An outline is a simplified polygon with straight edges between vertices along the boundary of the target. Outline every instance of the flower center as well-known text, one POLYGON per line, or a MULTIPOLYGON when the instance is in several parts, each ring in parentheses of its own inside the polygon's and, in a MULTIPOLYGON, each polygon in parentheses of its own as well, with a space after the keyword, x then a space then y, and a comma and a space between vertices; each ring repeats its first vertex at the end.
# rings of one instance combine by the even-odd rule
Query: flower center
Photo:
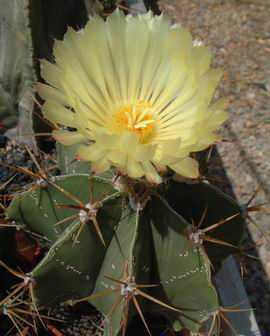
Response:
POLYGON ((139 138, 140 143, 148 143, 153 135, 154 129, 155 120, 153 117, 152 109, 150 104, 145 102, 140 102, 133 104, 128 104, 121 107, 117 110, 113 117, 112 123, 110 127, 115 133, 119 134, 125 131, 129 131, 135 133, 139 138))

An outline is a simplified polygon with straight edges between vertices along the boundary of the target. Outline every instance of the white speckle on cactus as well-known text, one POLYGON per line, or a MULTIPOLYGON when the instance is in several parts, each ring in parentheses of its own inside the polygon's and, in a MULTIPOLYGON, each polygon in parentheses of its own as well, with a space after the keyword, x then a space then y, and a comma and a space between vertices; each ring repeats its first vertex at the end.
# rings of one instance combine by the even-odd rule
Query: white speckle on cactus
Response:
POLYGON ((179 257, 187 257, 189 255, 188 251, 186 251, 182 253, 179 253, 179 257))
POLYGON ((176 275, 171 276, 169 279, 162 281, 161 280, 161 284, 167 284, 177 281, 175 280, 180 280, 185 279, 190 276, 194 275, 194 274, 199 272, 203 272, 207 270, 205 266, 203 264, 201 267, 197 267, 182 274, 176 276, 176 275))
POLYGON ((150 268, 148 266, 144 265, 142 268, 142 271, 147 272, 145 273, 149 272, 150 268))
POLYGON ((34 201, 37 206, 39 203, 37 196, 37 194, 35 193, 30 193, 30 196, 34 201))
POLYGON ((109 288, 109 285, 103 281, 102 280, 101 284, 103 287, 108 288, 109 288))
POLYGON ((66 268, 67 271, 71 271, 78 274, 79 275, 83 274, 82 273, 81 271, 77 270, 74 266, 70 265, 67 265, 66 268))

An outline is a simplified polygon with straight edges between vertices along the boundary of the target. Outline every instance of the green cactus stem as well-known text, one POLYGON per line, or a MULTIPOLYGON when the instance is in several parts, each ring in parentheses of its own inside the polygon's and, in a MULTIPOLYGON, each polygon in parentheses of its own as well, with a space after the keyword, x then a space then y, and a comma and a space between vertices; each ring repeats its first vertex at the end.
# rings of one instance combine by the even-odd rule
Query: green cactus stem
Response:
POLYGON ((207 234, 214 239, 219 240, 220 244, 207 241, 203 241, 207 254, 215 268, 217 270, 223 260, 231 254, 235 252, 237 248, 242 242, 245 225, 245 220, 242 214, 242 209, 236 201, 211 184, 203 182, 193 184, 181 183, 171 181, 168 189, 167 198, 170 205, 189 222, 194 222, 195 229, 203 217, 203 220, 199 229, 205 229, 217 223, 221 223, 218 227, 207 232, 207 234), (236 247, 229 247, 230 244, 236 247))
POLYGON ((106 246, 109 243, 114 233, 114 228, 119 221, 122 209, 122 201, 121 194, 116 190, 105 179, 91 177, 87 175, 80 174, 76 175, 55 177, 52 184, 43 182, 38 185, 34 185, 29 190, 15 197, 7 211, 9 220, 21 225, 46 239, 51 247, 43 259, 30 274, 35 283, 34 294, 38 305, 50 305, 83 296, 90 293, 98 273, 99 267, 105 253, 105 248, 101 241, 93 224, 86 211, 76 208, 79 202, 86 206, 98 205, 95 209, 96 219, 106 246), (60 290, 55 286, 55 282, 62 284, 60 290))
POLYGON ((218 300, 216 292, 211 283, 209 262, 202 247, 193 245, 184 235, 185 229, 190 225, 169 207, 167 207, 158 199, 152 198, 145 210, 125 216, 119 223, 115 236, 108 247, 96 284, 95 290, 90 298, 90 302, 105 315, 105 335, 110 332, 114 335, 118 335, 122 327, 128 323, 135 314, 139 314, 138 305, 143 313, 150 312, 163 313, 172 323, 179 323, 180 329, 187 328, 194 332, 198 332, 203 322, 211 317, 218 308, 218 300), (135 296, 136 304, 131 296, 135 296), (146 285, 153 284, 153 288, 146 285))

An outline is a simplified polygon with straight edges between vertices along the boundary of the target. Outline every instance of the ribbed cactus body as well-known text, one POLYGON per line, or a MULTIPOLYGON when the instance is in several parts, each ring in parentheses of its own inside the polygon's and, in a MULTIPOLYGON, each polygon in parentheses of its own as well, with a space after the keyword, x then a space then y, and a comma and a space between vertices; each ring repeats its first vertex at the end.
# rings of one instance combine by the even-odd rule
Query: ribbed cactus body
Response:
MULTIPOLYGON (((85 174, 75 174, 55 177, 50 181, 40 181, 25 192, 16 196, 7 211, 9 219, 41 236, 41 240, 48 251, 29 275, 33 279, 35 300, 37 304, 50 306, 65 301, 76 301, 85 298, 105 316, 105 335, 111 331, 117 336, 124 324, 128 325, 134 316, 138 314, 138 305, 142 313, 162 313, 176 329, 187 328, 194 332, 198 332, 203 322, 207 320, 218 310, 219 304, 216 291, 211 281, 210 259, 217 265, 233 250, 227 246, 210 244, 204 246, 204 242, 199 240, 195 229, 200 220, 203 210, 208 209, 200 228, 202 230, 240 211, 240 207, 232 200, 215 188, 205 184, 188 184, 172 182, 165 190, 152 188, 144 207, 135 191, 139 187, 129 186, 130 192, 117 191, 110 180, 85 174), (96 221, 101 233, 97 232, 92 215, 96 221)), ((237 245, 242 237, 243 221, 240 216, 208 233, 217 239, 225 239, 228 244, 237 245)))
POLYGON ((226 220, 235 215, 235 217, 222 224, 216 228, 206 233, 214 239, 219 240, 225 244, 212 243, 205 240, 204 244, 207 254, 215 268, 217 270, 223 259, 224 259, 236 251, 233 247, 226 245, 226 243, 237 246, 242 239, 244 231, 244 218, 242 214, 242 209, 236 201, 216 187, 206 182, 202 182, 193 184, 180 183, 172 181, 167 194, 168 199, 173 208, 184 217, 187 221, 191 222, 193 221, 196 227, 202 218, 204 217, 200 227, 202 230, 217 223, 221 223, 226 220))
POLYGON ((85 206, 97 202, 101 202, 100 207, 98 204, 96 217, 105 242, 110 241, 114 231, 114 227, 119 220, 121 213, 121 200, 117 191, 112 186, 102 179, 89 177, 89 175, 77 175, 54 177, 52 184, 44 182, 15 198, 7 212, 9 219, 39 235, 41 243, 49 248, 48 252, 44 258, 31 273, 35 281, 35 295, 38 304, 52 304, 84 296, 90 293, 105 252, 105 249, 97 235, 90 220, 83 224, 83 210, 73 208, 80 202, 85 206), (61 290, 54 283, 65 283, 61 290), (80 234, 76 237, 79 230, 81 230, 80 234))

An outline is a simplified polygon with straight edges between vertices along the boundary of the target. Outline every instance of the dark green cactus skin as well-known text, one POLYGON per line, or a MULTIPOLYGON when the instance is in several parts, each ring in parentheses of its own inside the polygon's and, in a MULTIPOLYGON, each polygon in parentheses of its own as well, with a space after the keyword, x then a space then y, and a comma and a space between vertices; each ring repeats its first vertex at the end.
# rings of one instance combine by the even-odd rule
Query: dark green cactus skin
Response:
MULTIPOLYGON (((179 313, 163 307, 137 295, 138 301, 144 312, 162 312, 173 323, 178 322, 181 328, 188 328, 194 332, 198 332, 202 322, 208 319, 210 315, 218 309, 218 300, 216 292, 210 281, 210 271, 209 262, 201 247, 193 246, 191 242, 186 239, 183 233, 189 224, 185 220, 165 206, 159 199, 152 199, 143 213, 124 215, 124 219, 119 223, 117 231, 118 242, 113 238, 107 250, 93 294, 102 293, 110 288, 115 289, 120 285, 106 278, 123 279, 123 272, 126 264, 129 265, 130 276, 134 277, 136 284, 154 284, 158 286, 141 290, 167 304, 180 309, 179 313)), ((112 331, 115 335, 119 333, 127 303, 124 298, 117 306, 105 327, 105 335, 112 331)), ((106 316, 120 297, 119 290, 108 295, 99 297, 89 301, 106 316)), ((136 312, 134 304, 130 301, 128 318, 130 321, 136 312)))
MULTIPOLYGON (((239 215, 216 229, 208 232, 208 235, 216 239, 226 242, 235 246, 239 246, 243 236, 245 224, 245 220, 240 205, 233 199, 214 186, 204 182, 193 184, 180 183, 171 181, 167 195, 170 205, 189 222, 193 221, 195 225, 199 223, 204 212, 206 209, 206 214, 203 222, 201 226, 202 229, 219 222, 236 214, 240 214, 239 215)), ((205 241, 204 244, 207 254, 215 268, 217 270, 223 260, 236 251, 233 247, 212 243, 205 241)))
MULTIPOLYGON (((139 295, 135 295, 143 312, 162 313, 177 329, 186 328, 198 333, 202 323, 218 310, 218 300, 216 292, 211 282, 210 263, 206 251, 216 261, 220 261, 230 252, 220 245, 205 249, 199 244, 193 241, 187 234, 191 228, 191 219, 197 223, 207 205, 209 213, 205 218, 204 228, 241 210, 237 204, 215 188, 205 184, 197 184, 191 185, 172 182, 167 192, 151 197, 144 209, 134 209, 134 204, 130 207, 127 195, 119 192, 104 178, 94 177, 90 178, 86 173, 54 177, 53 183, 41 184, 15 197, 7 211, 9 219, 45 237, 49 251, 30 274, 34 282, 34 294, 37 305, 53 305, 60 302, 79 299, 93 295, 93 299, 89 298, 90 302, 107 317, 105 324, 105 335, 113 330, 113 335, 117 335, 120 331, 128 304, 129 310, 127 317, 129 323, 138 312, 132 301, 127 301, 117 281, 123 279, 127 264, 129 277, 137 284, 156 284, 154 288, 142 288, 141 290, 164 303, 180 310, 176 312, 139 295), (97 217, 106 245, 102 244, 91 221, 85 225, 76 243, 74 239, 81 226, 79 216, 56 227, 56 223, 72 215, 78 214, 78 209, 67 209, 62 205, 77 205, 76 201, 58 189, 54 184, 59 186, 85 204, 100 201, 97 217), (109 312, 114 306, 113 315, 109 312), (104 289, 108 293, 103 296, 104 289)), ((217 237, 236 244, 240 241, 243 224, 241 217, 232 224, 237 228, 237 237, 230 234, 229 223, 225 223, 226 228, 217 237)))
POLYGON ((117 191, 102 178, 94 178, 81 174, 82 175, 62 176, 54 178, 53 184, 42 185, 23 193, 15 198, 8 209, 7 214, 9 219, 44 237, 47 244, 50 248, 48 253, 38 266, 32 271, 31 275, 35 281, 35 294, 37 302, 41 304, 51 305, 55 303, 88 295, 92 288, 105 252, 105 248, 98 237, 93 225, 86 224, 78 238, 78 242, 74 242, 74 238, 81 224, 78 217, 68 222, 55 226, 56 223, 66 218, 80 213, 77 209, 71 209, 63 208, 63 204, 77 206, 76 202, 57 189, 56 184, 86 205, 90 199, 94 202, 100 201, 104 203, 97 213, 97 219, 106 244, 110 241, 114 232, 114 227, 118 222, 121 215, 122 201, 117 191), (54 283, 65 283, 61 292, 54 283))
MULTIPOLYGON (((76 221, 71 224, 51 248, 41 263, 31 272, 31 276, 35 281, 35 294, 37 302, 49 305, 57 303, 80 298, 88 295, 92 292, 96 278, 100 271, 100 266, 104 257, 105 250, 96 233, 91 225, 87 225, 80 234, 78 242, 74 243, 73 238, 78 230, 81 223, 76 221), (56 284, 61 284, 61 291, 56 284)), ((101 221, 102 232, 106 242, 109 242, 113 234, 113 227, 114 221, 108 222, 101 221)))
MULTIPOLYGON (((128 208, 123 214, 122 218, 117 228, 115 236, 108 248, 97 279, 95 288, 93 294, 101 293, 109 288, 113 289, 119 287, 119 284, 105 278, 106 275, 119 280, 124 276, 124 270, 126 263, 129 267, 129 271, 134 276, 134 271, 132 265, 132 258, 135 238, 137 233, 137 222, 135 213, 131 213, 128 208)), ((118 291, 89 302, 93 304, 106 316, 117 301, 121 295, 118 291)), ((122 301, 116 308, 110 319, 105 325, 105 333, 112 330, 116 335, 120 329, 120 324, 123 316, 123 312, 125 307, 123 299, 122 301)))
POLYGON ((178 321, 181 326, 189 329, 194 332, 198 331, 202 321, 207 320, 210 314, 218 309, 218 301, 216 292, 210 281, 210 262, 202 247, 195 244, 186 238, 185 233, 190 224, 182 217, 166 205, 166 201, 162 202, 158 199, 154 199, 151 203, 151 215, 149 216, 152 229, 155 262, 157 270, 158 280, 152 279, 152 283, 156 283, 159 280, 162 285, 161 287, 153 288, 153 296, 157 296, 162 297, 164 301, 175 307, 179 307, 182 312, 177 316, 171 311, 167 311, 173 322, 178 321))
POLYGON ((60 187, 85 204, 89 203, 91 186, 93 195, 91 197, 95 200, 101 200, 106 195, 110 195, 115 191, 111 185, 103 179, 99 178, 89 178, 89 175, 83 174, 70 175, 55 177, 52 184, 48 184, 41 182, 40 186, 33 185, 30 190, 18 195, 11 204, 7 210, 7 214, 10 220, 15 220, 17 224, 24 225, 31 230, 45 237, 46 241, 53 242, 58 239, 61 234, 70 223, 70 221, 56 226, 54 225, 60 221, 77 213, 77 210, 61 207, 64 205, 78 205, 75 201, 71 199, 65 194, 55 187, 54 184, 60 187))
MULTIPOLYGON (((86 174, 72 174, 53 178, 53 183, 42 183, 15 197, 7 211, 9 219, 44 237, 49 248, 48 252, 30 274, 34 282, 34 294, 37 305, 53 305, 60 302, 79 299, 90 295, 99 296, 97 300, 89 298, 90 302, 107 317, 105 321, 105 335, 111 332, 115 335, 119 333, 125 316, 129 322, 137 312, 132 301, 128 301, 121 291, 124 287, 117 282, 124 279, 127 265, 129 278, 137 284, 156 284, 154 288, 141 288, 144 292, 172 307, 179 309, 179 313, 156 303, 140 295, 135 295, 143 312, 162 313, 178 329, 187 328, 193 332, 198 332, 202 323, 218 310, 218 298, 211 281, 209 256, 217 265, 233 250, 221 245, 204 247, 190 239, 187 233, 192 228, 191 221, 198 223, 206 206, 207 212, 202 227, 206 227, 240 211, 240 207, 231 199, 215 188, 207 184, 187 184, 172 182, 163 196, 152 196, 144 209, 134 209, 129 204, 127 195, 119 192, 105 178, 91 177, 86 174), (79 210, 62 206, 77 206, 79 199, 84 206, 91 200, 92 204, 100 200, 97 218, 106 246, 101 243, 93 224, 89 223, 85 224, 76 243, 74 238, 82 225, 78 216, 57 226, 55 224, 73 215, 79 214, 79 210), (104 291, 109 293, 103 296, 104 291), (129 309, 126 316, 127 305, 129 309)), ((243 219, 239 217, 210 233, 215 237, 236 245, 240 242, 243 230, 243 219)))

